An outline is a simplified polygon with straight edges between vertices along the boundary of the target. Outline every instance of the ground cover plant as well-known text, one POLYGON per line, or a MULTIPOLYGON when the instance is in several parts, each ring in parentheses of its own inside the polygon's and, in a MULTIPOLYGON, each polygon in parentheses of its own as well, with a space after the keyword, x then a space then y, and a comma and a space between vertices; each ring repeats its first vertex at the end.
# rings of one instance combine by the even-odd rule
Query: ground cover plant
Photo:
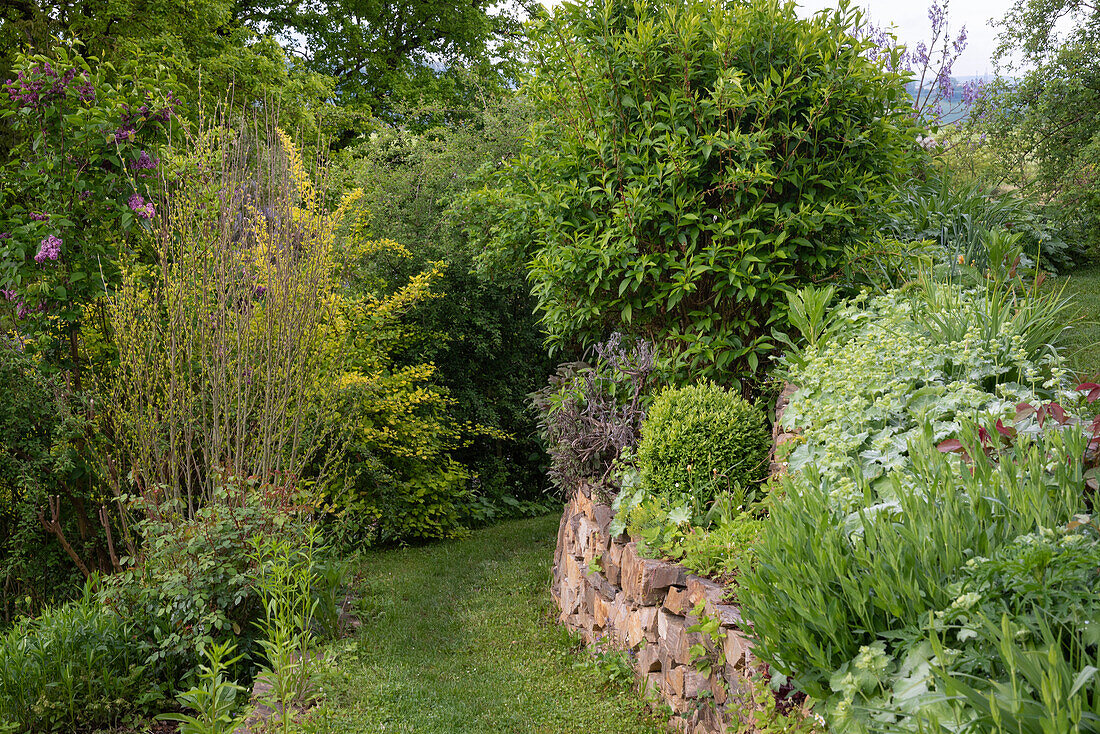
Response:
POLYGON ((144 651, 132 643, 136 626, 102 607, 91 590, 74 603, 47 610, 36 618, 22 620, 0 635, 0 726, 10 726, 12 731, 70 731, 78 725, 118 726, 141 714, 147 714, 165 704, 166 689, 149 683, 144 651))
MULTIPOLYGON (((1088 654, 1089 597, 1073 598, 1074 563, 1053 562, 1063 537, 1070 546, 1090 547, 1088 480, 1095 442, 1086 404, 1058 350, 1067 311, 1061 293, 1026 285, 1010 267, 986 272, 977 280, 960 279, 946 267, 907 289, 871 298, 863 295, 834 309, 821 338, 788 358, 789 377, 799 385, 783 418, 784 429, 801 431, 781 485, 783 499, 772 506, 737 592, 744 614, 753 621, 758 653, 798 687, 818 699, 831 727, 841 731, 916 731, 923 727, 992 725, 999 713, 1037 722, 1044 716, 1020 713, 1019 702, 1043 699, 1042 687, 1005 689, 1018 667, 1063 639, 1069 657, 1062 661, 1086 686, 1073 691, 1071 706, 1046 718, 1082 724, 1090 683, 1081 655, 1088 654), (1040 599, 1030 583, 990 587, 1028 568, 1043 577, 1051 594, 1066 597, 1040 599), (983 702, 986 692, 994 694, 993 714, 983 702)), ((1008 262, 1018 264, 1018 252, 1008 252, 1008 262)))
POLYGON ((790 358, 787 378, 798 387, 782 420, 786 429, 801 428, 797 445, 789 454, 790 468, 795 471, 810 465, 827 475, 856 461, 870 480, 904 463, 908 444, 930 426, 937 441, 958 431, 961 423, 983 413, 1002 416, 1023 402, 1039 403, 1065 399, 1071 386, 1068 369, 1054 347, 1063 331, 1069 305, 1058 290, 1026 295, 1024 282, 1004 280, 969 286, 929 274, 916 287, 875 297, 861 296, 832 310, 826 338, 790 358))

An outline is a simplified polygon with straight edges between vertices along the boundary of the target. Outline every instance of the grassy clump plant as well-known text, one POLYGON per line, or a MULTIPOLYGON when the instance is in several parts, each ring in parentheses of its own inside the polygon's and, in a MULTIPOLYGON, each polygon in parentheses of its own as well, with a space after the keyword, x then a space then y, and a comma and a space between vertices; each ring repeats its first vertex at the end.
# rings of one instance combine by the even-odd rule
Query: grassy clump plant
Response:
MULTIPOLYGON (((1085 658, 1097 609, 1094 596, 1082 591, 1095 581, 1095 547, 1086 487, 1093 472, 1096 426, 1073 416, 1087 407, 1070 380, 1057 346, 1064 332, 1065 298, 1024 279, 1017 236, 987 232, 983 244, 991 260, 986 268, 955 262, 927 271, 906 288, 872 298, 864 294, 835 308, 820 339, 785 358, 788 379, 799 385, 782 420, 784 428, 801 430, 801 438, 754 548, 756 563, 740 578, 742 611, 752 621, 758 655, 820 703, 817 710, 839 731, 928 731, 945 724, 968 729, 977 720, 997 731, 1011 709, 1026 715, 1005 731, 1031 730, 1054 689, 1080 698, 1091 684, 1083 664, 1075 669, 1082 686, 1021 681, 1014 671, 1046 654, 1059 675, 1085 658), (1075 660, 1070 665, 1050 652, 1059 638, 1075 660)), ((1078 714, 1092 704, 1082 699, 1071 702, 1078 714)))
POLYGON ((89 586, 82 598, 66 605, 48 609, 34 619, 23 619, 0 636, 0 731, 7 731, 6 725, 15 727, 10 731, 72 731, 78 726, 116 727, 135 715, 148 712, 165 702, 164 688, 148 681, 149 674, 142 646, 134 644, 135 625, 99 603, 89 586))

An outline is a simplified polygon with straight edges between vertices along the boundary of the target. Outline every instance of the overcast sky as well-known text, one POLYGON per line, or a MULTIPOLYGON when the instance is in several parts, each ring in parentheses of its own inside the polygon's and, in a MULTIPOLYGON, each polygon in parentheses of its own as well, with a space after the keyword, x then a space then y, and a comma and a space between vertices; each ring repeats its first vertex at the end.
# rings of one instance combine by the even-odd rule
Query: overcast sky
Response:
MULTIPOLYGON (((989 26, 990 19, 1000 21, 1013 5, 1013 0, 956 0, 948 5, 948 17, 952 40, 964 25, 967 31, 967 47, 956 63, 952 73, 956 76, 980 75, 993 72, 992 56, 995 48, 997 30, 989 26)), ((878 26, 894 26, 896 34, 900 40, 911 46, 922 40, 927 42, 931 35, 931 24, 927 14, 931 3, 926 0, 858 0, 854 3, 865 8, 871 21, 878 26)), ((810 12, 836 6, 836 0, 796 0, 805 11, 810 12)))
MULTIPOLYGON (((993 72, 992 55, 996 44, 995 39, 997 31, 989 25, 990 19, 1000 20, 1013 4, 1013 0, 956 0, 949 5, 948 15, 952 39, 964 25, 967 31, 968 43, 966 50, 956 63, 952 73, 956 76, 980 75, 993 72)), ((870 21, 880 26, 893 26, 896 34, 900 40, 911 46, 922 40, 927 42, 931 34, 928 14, 929 0, 856 0, 855 4, 866 8, 870 21)), ((806 14, 822 9, 836 6, 837 0, 796 0, 806 14)), ((560 0, 541 0, 547 6, 557 5, 560 0)))

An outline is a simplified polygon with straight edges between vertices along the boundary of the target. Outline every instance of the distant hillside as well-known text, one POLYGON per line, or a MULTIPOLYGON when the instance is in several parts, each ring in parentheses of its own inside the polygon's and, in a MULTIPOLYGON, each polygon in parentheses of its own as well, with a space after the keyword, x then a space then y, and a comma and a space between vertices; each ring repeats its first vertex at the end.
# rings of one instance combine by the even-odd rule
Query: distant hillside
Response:
MULTIPOLYGON (((953 123, 966 118, 967 111, 963 106, 963 88, 966 83, 976 81, 991 82, 996 78, 991 74, 951 77, 952 83, 952 95, 943 101, 945 123, 953 123)), ((912 82, 906 86, 908 92, 915 97, 919 87, 919 82, 912 82)))

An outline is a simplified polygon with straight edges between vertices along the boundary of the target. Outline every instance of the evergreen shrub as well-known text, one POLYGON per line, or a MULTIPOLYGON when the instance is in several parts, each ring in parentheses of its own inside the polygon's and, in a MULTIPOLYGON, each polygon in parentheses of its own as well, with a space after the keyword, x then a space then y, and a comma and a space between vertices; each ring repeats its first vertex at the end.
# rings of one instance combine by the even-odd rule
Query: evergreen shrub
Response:
POLYGON ((532 28, 533 76, 524 89, 540 112, 521 155, 500 168, 495 184, 478 193, 472 205, 498 210, 484 236, 502 260, 529 260, 533 295, 552 346, 565 349, 593 344, 616 330, 654 342, 680 384, 697 377, 754 383, 774 345, 772 328, 785 329, 786 292, 837 272, 846 259, 846 246, 867 236, 874 213, 887 202, 917 156, 910 101, 902 77, 865 55, 872 41, 854 36, 861 17, 851 8, 800 19, 792 2, 727 3, 716 0, 679 0, 665 3, 565 2, 532 28))
POLYGON ((710 482, 714 488, 749 487, 762 481, 767 474, 770 437, 764 412, 737 394, 708 381, 687 387, 666 389, 656 398, 642 427, 637 454, 637 464, 642 484, 654 492, 672 496, 681 495, 700 483, 710 482))

